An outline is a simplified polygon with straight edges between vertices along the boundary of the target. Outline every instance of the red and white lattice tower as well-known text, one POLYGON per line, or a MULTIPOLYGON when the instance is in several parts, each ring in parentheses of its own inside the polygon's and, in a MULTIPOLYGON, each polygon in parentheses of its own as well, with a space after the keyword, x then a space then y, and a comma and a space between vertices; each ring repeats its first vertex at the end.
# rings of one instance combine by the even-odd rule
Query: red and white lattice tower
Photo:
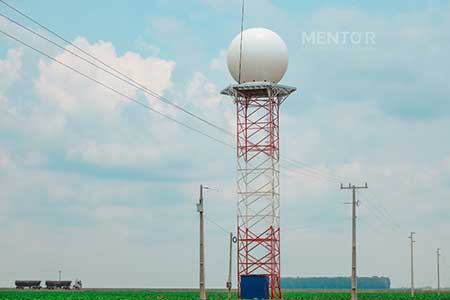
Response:
POLYGON ((297 89, 278 84, 287 69, 287 48, 279 36, 269 30, 261 28, 254 28, 245 31, 236 37, 231 44, 228 54, 228 66, 231 74, 238 83, 231 85, 222 91, 223 95, 233 96, 237 111, 237 188, 238 202, 237 219, 238 223, 237 234, 238 262, 238 291, 241 291, 241 275, 265 275, 269 277, 270 297, 274 299, 281 299, 280 276, 280 184, 279 180, 280 134, 279 126, 280 106, 289 95, 297 89))

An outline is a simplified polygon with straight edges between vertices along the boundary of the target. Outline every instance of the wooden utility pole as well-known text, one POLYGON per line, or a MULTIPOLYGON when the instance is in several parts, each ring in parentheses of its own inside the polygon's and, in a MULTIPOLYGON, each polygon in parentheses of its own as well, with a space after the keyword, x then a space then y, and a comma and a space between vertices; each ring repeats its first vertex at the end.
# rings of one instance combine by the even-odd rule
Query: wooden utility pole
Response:
POLYGON ((200 252, 199 257, 199 284, 200 300, 206 300, 205 277, 205 268, 204 245, 204 218, 203 195, 203 188, 207 188, 202 185, 200 185, 200 193, 199 202, 197 205, 197 212, 199 213, 200 221, 200 236, 199 249, 200 252))
POLYGON ((414 279, 414 243, 416 242, 414 239, 415 232, 411 232, 411 234, 409 237, 410 241, 411 253, 411 297, 413 297, 415 296, 414 279))
POLYGON ((349 185, 344 187, 341 183, 341 190, 348 189, 352 189, 352 224, 352 276, 351 299, 353 300, 357 300, 357 256, 356 249, 357 251, 356 242, 356 222, 357 218, 356 213, 356 208, 359 203, 356 199, 356 191, 359 189, 367 189, 368 187, 367 183, 363 186, 356 186, 349 183, 349 185))

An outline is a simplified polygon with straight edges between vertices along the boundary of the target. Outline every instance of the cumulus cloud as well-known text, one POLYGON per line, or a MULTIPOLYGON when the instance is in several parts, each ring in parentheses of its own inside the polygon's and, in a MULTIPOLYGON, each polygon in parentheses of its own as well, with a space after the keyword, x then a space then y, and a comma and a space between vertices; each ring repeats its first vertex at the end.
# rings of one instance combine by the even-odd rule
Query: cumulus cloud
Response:
POLYGON ((161 156, 160 150, 154 147, 147 147, 146 143, 142 144, 117 143, 105 144, 100 144, 93 141, 90 141, 83 144, 76 145, 68 150, 67 159, 75 161, 82 161, 88 163, 104 166, 116 166, 123 167, 138 168, 147 163, 153 161, 158 161, 161 156))
POLYGON ((217 107, 221 101, 220 92, 214 83, 210 82, 205 76, 205 75, 199 72, 195 72, 192 79, 188 84, 186 90, 186 95, 193 104, 198 108, 204 107, 207 108, 217 107))
POLYGON ((160 48, 146 41, 141 37, 139 37, 135 42, 137 48, 145 53, 149 53, 152 56, 157 56, 160 54, 161 50, 160 48))
MULTIPOLYGON (((40 61, 39 65, 40 75, 36 82, 36 88, 43 99, 48 99, 64 111, 68 113, 91 111, 98 113, 111 113, 124 105, 117 105, 121 97, 99 85, 86 79, 53 61, 48 62, 40 61)), ((156 93, 161 94, 171 86, 171 76, 175 63, 152 57, 144 58, 137 53, 127 52, 119 57, 111 43, 101 41, 92 45, 85 38, 78 38, 73 42, 79 47, 99 58, 111 67, 119 70, 156 93)), ((139 89, 128 84, 86 63, 68 53, 64 52, 54 58, 75 68, 93 78, 131 97, 136 97, 139 89)), ((153 102, 153 98, 147 94, 148 101, 153 102)))
POLYGON ((228 72, 227 63, 227 50, 222 49, 217 57, 212 60, 209 66, 210 69, 213 70, 225 72, 228 72))
POLYGON ((0 73, 3 76, 0 76, 0 102, 6 102, 6 98, 5 94, 8 88, 15 82, 20 78, 21 74, 20 74, 22 67, 22 51, 20 48, 8 50, 5 59, 0 59, 0 73))
MULTIPOLYGON (((33 126, 26 126, 28 132, 37 140, 53 142, 56 138, 66 153, 59 156, 72 162, 80 162, 105 167, 140 167, 159 160, 161 153, 170 153, 170 145, 163 141, 172 140, 177 129, 170 122, 152 112, 143 109, 127 99, 81 76, 53 61, 40 60, 38 64, 39 75, 34 84, 39 104, 34 104, 28 117, 33 126), (140 133, 138 138, 132 136, 136 131, 140 133)), ((152 93, 145 93, 137 87, 126 83, 65 52, 56 55, 56 59, 66 64, 140 102, 147 103, 153 108, 166 114, 175 115, 175 110, 152 95, 156 94, 161 95, 172 87, 172 75, 175 65, 173 61, 165 60, 155 57, 143 57, 136 53, 129 51, 120 56, 110 42, 99 41, 91 44, 85 38, 77 38, 74 43, 112 67, 120 71, 152 91, 152 93)))
MULTIPOLYGON (((349 250, 338 245, 349 243, 349 207, 342 203, 350 201, 350 194, 338 191, 340 178, 350 179, 355 183, 369 182, 369 190, 357 195, 361 201, 359 241, 361 274, 391 276, 396 287, 406 282, 402 266, 406 266, 404 238, 412 228, 421 234, 417 250, 448 240, 448 184, 450 169, 448 129, 450 125, 445 109, 433 107, 440 100, 434 96, 448 95, 442 83, 448 76, 444 57, 448 43, 437 35, 446 36, 445 18, 432 21, 428 15, 375 16, 353 9, 321 9, 312 13, 313 18, 280 18, 290 13, 265 9, 274 5, 269 1, 251 1, 257 10, 249 9, 249 23, 277 28, 290 45, 291 65, 285 82, 300 87, 283 105, 281 123, 282 155, 299 160, 339 178, 332 181, 307 171, 299 172, 282 165, 283 275, 317 275, 348 274, 349 250), (299 44, 299 30, 337 30, 375 30, 378 44, 373 48, 302 48, 299 44), (438 117, 423 117, 412 119, 403 110, 410 99, 412 103, 431 104, 423 109, 440 109, 438 117), (401 224, 400 230, 391 224, 383 207, 401 224), (424 47, 429 41, 437 42, 430 48, 424 47), (297 226, 300 230, 291 231, 288 226, 297 226), (425 232, 434 232, 429 239, 425 232)), ((10 276, 28 276, 31 265, 37 277, 53 276, 46 266, 63 266, 67 276, 80 277, 91 286, 148 287, 149 279, 156 287, 195 286, 196 239, 192 237, 197 228, 195 209, 199 182, 217 188, 220 192, 209 191, 205 196, 208 216, 231 230, 235 224, 235 153, 145 111, 50 61, 41 60, 34 85, 37 98, 24 105, 17 111, 24 116, 14 125, 0 126, 0 143, 9 147, 0 148, 0 179, 2 183, 0 209, 1 235, 16 237, 2 240, 5 274, 0 279, 6 285, 10 284, 10 276), (164 260, 170 256, 173 264, 167 265, 164 260), (108 276, 119 269, 121 276, 108 276), (153 257, 151 266, 144 263, 153 257), (38 263, 31 258, 41 257, 38 263)), ((229 79, 214 80, 225 67, 225 50, 214 59, 194 68, 183 68, 189 79, 179 85, 173 82, 174 62, 154 57, 158 52, 151 43, 147 50, 152 58, 129 52, 120 55, 110 42, 91 42, 79 37, 75 43, 160 93, 174 91, 181 103, 234 132, 235 107, 231 99, 219 96, 220 89, 229 79)), ((57 53, 58 58, 142 101, 194 124, 158 101, 65 53, 57 53)), ((223 253, 227 240, 215 226, 207 226, 208 252, 210 281, 213 286, 221 286, 226 261, 223 253)), ((189 26, 173 17, 150 20, 152 32, 163 35, 170 31, 178 34, 177 44, 187 45, 189 26)), ((418 280, 423 286, 435 271, 423 264, 418 280)), ((227 1, 206 1, 216 7, 231 9, 227 1)), ((181 55, 202 53, 182 48, 181 55)), ((427 262, 427 255, 419 256, 417 260, 427 262)), ((217 55, 222 45, 210 55, 217 55)), ((202 41, 190 40, 198 46, 202 41)))
MULTIPOLYGON (((152 112, 145 110, 100 86, 51 61, 40 60, 39 65, 39 75, 34 84, 39 100, 39 105, 35 105, 29 117, 32 124, 28 129, 36 140, 52 143, 57 141, 60 163, 81 164, 76 170, 81 171, 87 165, 103 168, 120 168, 143 171, 150 167, 163 166, 165 161, 174 162, 183 161, 193 150, 191 132, 152 112)), ((176 63, 154 57, 144 58, 135 53, 127 52, 123 55, 118 55, 110 42, 90 43, 83 38, 78 38, 74 43, 159 94, 163 94, 172 87, 172 73, 176 63)), ((206 117, 221 124, 231 124, 233 105, 227 101, 223 101, 219 95, 219 89, 200 72, 195 72, 181 94, 182 104, 197 111, 207 111, 206 117)), ((73 66, 92 77, 140 101, 147 101, 154 108, 189 124, 193 121, 168 105, 117 79, 98 70, 67 53, 61 53, 55 58, 73 66)))
POLYGON ((195 71, 191 79, 187 84, 184 91, 185 101, 194 108, 195 111, 202 111, 204 116, 218 125, 225 128, 231 132, 235 132, 235 118, 234 114, 235 106, 231 98, 221 95, 220 94, 221 89, 212 81, 207 78, 203 73, 195 71))

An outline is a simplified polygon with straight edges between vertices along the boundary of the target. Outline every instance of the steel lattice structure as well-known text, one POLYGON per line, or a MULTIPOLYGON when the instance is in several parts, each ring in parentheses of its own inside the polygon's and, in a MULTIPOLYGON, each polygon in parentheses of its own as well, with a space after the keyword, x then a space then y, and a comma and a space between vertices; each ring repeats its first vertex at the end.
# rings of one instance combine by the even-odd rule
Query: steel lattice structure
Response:
POLYGON ((240 291, 240 279, 242 275, 251 275, 256 274, 269 276, 271 299, 281 299, 280 276, 280 194, 279 171, 279 116, 280 106, 289 95, 294 92, 296 88, 265 82, 254 82, 232 85, 222 91, 222 94, 233 96, 237 110, 237 183, 238 205, 237 215, 238 225, 237 243, 238 251, 238 291, 240 291))

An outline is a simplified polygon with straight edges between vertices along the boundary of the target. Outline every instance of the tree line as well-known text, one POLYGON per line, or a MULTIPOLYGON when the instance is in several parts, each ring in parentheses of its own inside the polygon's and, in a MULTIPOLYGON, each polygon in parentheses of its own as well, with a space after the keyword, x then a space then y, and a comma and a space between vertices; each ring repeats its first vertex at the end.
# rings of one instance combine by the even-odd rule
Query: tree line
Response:
MULTIPOLYGON (((281 288, 284 289, 351 289, 351 277, 287 277, 285 278, 281 278, 281 288)), ((386 277, 357 277, 357 284, 359 289, 376 290, 383 290, 390 289, 391 283, 390 279, 386 277)))

